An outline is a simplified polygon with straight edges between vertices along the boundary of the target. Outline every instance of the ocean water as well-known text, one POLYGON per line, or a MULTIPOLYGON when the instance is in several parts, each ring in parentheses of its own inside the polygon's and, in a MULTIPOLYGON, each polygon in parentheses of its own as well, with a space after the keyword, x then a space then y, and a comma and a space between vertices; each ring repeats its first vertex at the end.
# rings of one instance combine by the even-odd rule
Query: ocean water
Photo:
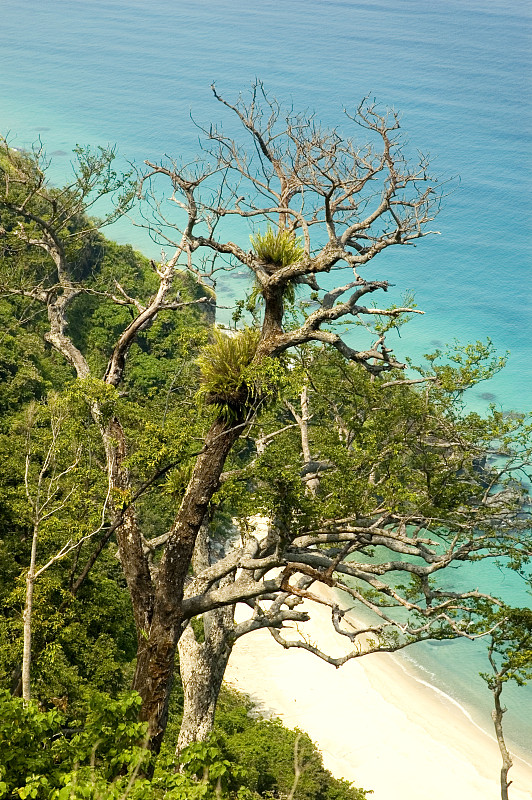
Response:
MULTIPOLYGON (((348 128, 341 109, 355 106, 365 94, 399 110, 411 149, 431 153, 434 171, 449 182, 447 196, 436 226, 442 235, 421 241, 416 248, 391 249, 372 262, 371 277, 391 280, 399 294, 414 289, 418 306, 427 313, 406 326, 394 343, 396 353, 418 359, 446 342, 491 338, 500 352, 510 351, 508 367, 491 381, 476 388, 469 402, 473 408, 492 401, 505 409, 530 409, 532 394, 531 214, 531 12, 528 0, 295 0, 203 0, 150 0, 0 0, 0 131, 9 132, 13 146, 28 147, 40 137, 52 159, 53 176, 60 181, 69 169, 69 154, 75 144, 117 144, 123 159, 138 162, 168 154, 190 159, 198 150, 198 130, 192 122, 228 121, 209 91, 213 80, 222 94, 232 99, 258 76, 272 93, 300 109, 314 109, 323 123, 348 128)), ((460 644, 420 647, 409 656, 430 679, 466 706, 482 725, 489 726, 489 694, 479 681, 470 682, 469 674, 482 668, 477 651, 460 644)), ((532 690, 508 690, 509 724, 512 739, 532 751, 532 690)), ((121 221, 107 233, 156 257, 159 249, 140 231, 121 221)), ((227 282, 217 288, 228 305, 242 284, 227 282)), ((508 597, 519 598, 522 587, 508 586, 508 597)), ((498 575, 486 569, 485 580, 491 588, 498 575)))

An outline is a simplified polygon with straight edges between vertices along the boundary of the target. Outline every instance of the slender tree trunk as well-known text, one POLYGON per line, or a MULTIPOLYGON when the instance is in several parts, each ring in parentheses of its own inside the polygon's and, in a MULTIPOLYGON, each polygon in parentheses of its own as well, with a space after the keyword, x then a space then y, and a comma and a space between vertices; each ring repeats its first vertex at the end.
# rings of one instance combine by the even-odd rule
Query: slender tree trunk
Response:
MULTIPOLYGON (((308 403, 308 389, 305 384, 302 391, 300 400, 301 404, 301 418, 297 419, 300 428, 302 448, 304 463, 309 464, 312 460, 309 442, 308 429, 309 412, 308 403)), ((306 490, 312 496, 316 496, 318 492, 320 484, 320 478, 316 475, 310 475, 306 483, 306 490)))
POLYGON ((502 707, 500 700, 502 689, 502 682, 498 680, 492 690, 494 697, 494 703, 495 707, 492 713, 497 740, 502 758, 502 765, 500 773, 501 796, 501 800, 509 800, 508 789, 512 782, 508 780, 508 773, 513 764, 510 754, 507 749, 503 733, 502 720, 506 709, 502 707))
POLYGON ((127 448, 125 435, 119 420, 115 417, 102 425, 99 408, 93 408, 94 417, 99 424, 106 454, 110 501, 110 506, 114 516, 121 517, 121 523, 116 530, 116 536, 121 564, 130 594, 138 637, 144 637, 149 627, 153 604, 154 589, 148 561, 144 553, 142 537, 134 506, 129 504, 133 491, 130 473, 124 463, 127 456, 127 448))
POLYGON ((36 555, 38 535, 38 527, 37 523, 34 527, 29 568, 26 577, 26 592, 25 605, 23 615, 23 652, 21 682, 22 684, 22 696, 25 703, 29 703, 31 696, 31 681, 30 677, 31 667, 31 645, 32 623, 33 596, 34 592, 36 555))

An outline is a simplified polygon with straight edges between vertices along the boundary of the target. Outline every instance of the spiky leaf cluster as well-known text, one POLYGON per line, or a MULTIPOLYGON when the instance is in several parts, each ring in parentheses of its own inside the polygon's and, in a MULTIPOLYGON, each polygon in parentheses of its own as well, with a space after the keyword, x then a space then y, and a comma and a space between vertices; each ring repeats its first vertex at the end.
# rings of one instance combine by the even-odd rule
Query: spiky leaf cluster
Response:
POLYGON ((284 267, 297 262, 303 258, 304 254, 304 249, 302 245, 302 238, 294 236, 294 234, 286 230, 273 230, 269 225, 265 234, 258 233, 254 236, 250 236, 250 240, 255 254, 260 260, 278 267, 284 267))
POLYGON ((232 336, 215 329, 213 333, 213 341, 203 349, 202 355, 197 359, 201 372, 200 396, 203 396, 208 404, 219 406, 221 410, 225 409, 227 412, 238 404, 244 404, 251 399, 256 393, 252 385, 248 385, 246 372, 254 357, 259 340, 260 332, 250 328, 246 328, 232 336))

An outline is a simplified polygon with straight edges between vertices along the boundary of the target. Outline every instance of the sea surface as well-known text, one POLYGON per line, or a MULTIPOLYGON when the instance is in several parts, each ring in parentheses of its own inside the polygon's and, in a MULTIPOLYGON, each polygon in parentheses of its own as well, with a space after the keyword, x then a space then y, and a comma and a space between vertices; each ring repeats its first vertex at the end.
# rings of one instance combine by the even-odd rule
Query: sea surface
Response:
MULTIPOLYGON (((393 344, 397 355, 410 355, 415 360, 448 342, 492 339, 500 353, 510 352, 507 368, 487 384, 478 385, 468 402, 473 409, 493 402, 503 409, 530 409, 532 396, 531 167, 531 6, 525 0, 250 0, 149 0, 0 0, 0 132, 9 133, 12 146, 28 147, 40 138, 51 158, 53 179, 61 182, 68 170, 74 144, 116 144, 123 160, 139 163, 168 154, 186 160, 198 151, 198 125, 228 120, 209 90, 214 80, 219 91, 232 100, 258 76, 275 96, 299 109, 313 109, 322 122, 350 133, 342 110, 355 107, 366 94, 400 111, 410 150, 431 153, 434 171, 446 182, 446 198, 436 226, 441 235, 422 240, 417 247, 388 251, 372 263, 371 277, 391 280, 399 294, 413 289, 419 307, 427 313, 407 326, 393 344)), ((470 674, 487 667, 478 649, 462 643, 420 646, 410 652, 410 665, 462 704, 478 723, 489 729, 490 692, 470 674)), ((506 689, 506 726, 511 739, 532 755, 532 689, 506 689)), ((158 258, 159 250, 144 233, 123 221, 106 232, 158 258)), ((216 288, 228 306, 242 287, 227 280, 216 288)), ((521 584, 503 587, 509 599, 527 603, 521 584)), ((491 589, 501 578, 493 566, 482 578, 491 589)))

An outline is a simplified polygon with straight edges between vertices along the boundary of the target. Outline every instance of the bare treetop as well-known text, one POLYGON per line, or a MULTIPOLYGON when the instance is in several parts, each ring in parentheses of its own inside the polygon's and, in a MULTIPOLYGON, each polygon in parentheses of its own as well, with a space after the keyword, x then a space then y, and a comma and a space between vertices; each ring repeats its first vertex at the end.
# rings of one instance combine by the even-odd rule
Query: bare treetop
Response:
POLYGON ((204 277, 213 277, 221 255, 230 266, 240 265, 250 269, 264 302, 263 337, 258 350, 259 355, 276 355, 294 345, 313 340, 332 344, 348 358, 363 363, 375 373, 398 365, 380 336, 369 351, 355 351, 324 326, 346 316, 380 315, 392 319, 415 310, 411 307, 387 309, 368 308, 360 302, 366 294, 388 289, 388 282, 364 279, 360 274, 363 267, 388 246, 413 244, 416 239, 438 232, 429 228, 439 209, 441 194, 436 179, 429 175, 427 158, 421 155, 416 163, 409 163, 403 153, 398 116, 392 111, 381 113, 373 102, 363 101, 354 114, 345 113, 363 144, 320 126, 311 114, 285 110, 267 94, 261 82, 253 84, 249 99, 241 95, 233 105, 220 95, 213 84, 213 96, 239 120, 249 134, 249 143, 232 137, 215 124, 203 129, 205 161, 182 167, 170 158, 161 163, 145 162, 150 169, 142 179, 140 193, 150 206, 150 227, 155 240, 176 248, 192 270, 204 277), (291 243, 290 253, 261 252, 224 238, 222 220, 227 216, 270 225, 271 242, 280 248, 291 243), (287 333, 283 324, 284 303, 292 286, 303 283, 312 286, 314 307, 298 330, 287 333), (320 274, 343 268, 351 268, 353 279, 331 291, 322 290, 318 282, 320 274), (155 179, 164 177, 171 181, 171 192, 164 202, 155 179), (177 223, 174 219, 175 208, 179 210, 177 223))

